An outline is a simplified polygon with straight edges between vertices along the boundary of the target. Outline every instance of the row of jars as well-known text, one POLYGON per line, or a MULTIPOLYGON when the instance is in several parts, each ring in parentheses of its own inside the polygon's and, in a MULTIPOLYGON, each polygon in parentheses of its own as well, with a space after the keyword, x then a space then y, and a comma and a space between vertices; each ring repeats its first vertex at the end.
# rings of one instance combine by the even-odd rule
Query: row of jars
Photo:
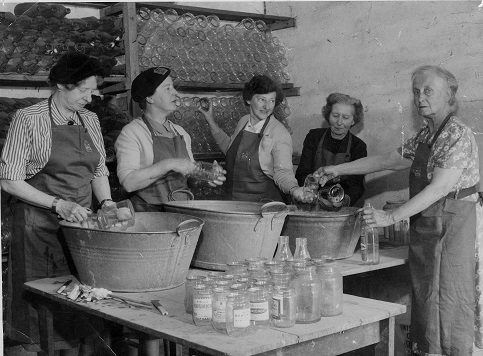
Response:
POLYGON ((288 65, 285 48, 277 37, 273 36, 263 21, 255 21, 250 18, 243 19, 237 26, 227 24, 220 26, 220 21, 215 15, 207 16, 188 13, 178 16, 175 10, 169 9, 165 12, 159 9, 152 10, 141 8, 138 13, 138 30, 139 60, 141 68, 147 68, 153 66, 166 66, 174 69, 173 76, 180 76, 180 80, 189 80, 194 82, 213 83, 243 83, 252 75, 256 73, 264 73, 276 80, 284 83, 290 81, 290 75, 283 69, 288 65), (182 73, 190 71, 194 72, 192 76, 182 73))
POLYGON ((247 334, 270 326, 282 328, 291 327, 298 323, 312 323, 320 321, 322 317, 336 316, 342 313, 342 276, 338 270, 335 261, 323 259, 317 260, 268 261, 260 258, 228 263, 226 272, 210 272, 207 276, 193 275, 187 276, 185 300, 185 312, 192 314, 195 325, 203 326, 212 325, 214 329, 232 336, 247 334))

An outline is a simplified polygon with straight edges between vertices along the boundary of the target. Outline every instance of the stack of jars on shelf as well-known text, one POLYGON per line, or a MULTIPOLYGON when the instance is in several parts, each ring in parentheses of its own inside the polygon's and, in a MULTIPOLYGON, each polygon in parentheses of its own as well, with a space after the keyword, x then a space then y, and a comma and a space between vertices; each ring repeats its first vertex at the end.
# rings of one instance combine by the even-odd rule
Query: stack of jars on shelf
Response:
POLYGON ((288 245, 288 236, 280 236, 277 252, 273 260, 269 261, 263 258, 249 258, 243 261, 228 262, 225 272, 210 272, 207 276, 194 274, 188 275, 185 287, 186 292, 184 302, 186 312, 192 314, 195 325, 202 326, 211 326, 218 331, 233 336, 246 335, 271 326, 281 328, 291 327, 298 323, 315 323, 323 318, 342 314, 342 276, 338 270, 336 261, 324 258, 318 259, 311 259, 307 249, 307 239, 297 238, 296 250, 293 257, 288 245))
POLYGON ((80 51, 90 55, 98 57, 106 69, 106 75, 110 75, 117 62, 115 57, 125 52, 122 40, 123 28, 122 16, 110 16, 99 19, 92 16, 81 18, 65 18, 71 11, 62 4, 37 2, 38 3, 21 3, 15 6, 14 13, 8 12, 0 12, 0 72, 5 73, 38 74, 47 74, 52 66, 61 55, 69 51, 80 51))
MULTIPOLYGON (((178 109, 169 115, 169 119, 183 127, 190 134, 192 141, 192 151, 195 153, 208 153, 220 152, 219 148, 213 138, 208 125, 202 113, 198 111, 208 109, 210 100, 213 110, 213 114, 217 123, 223 131, 229 135, 232 135, 240 118, 249 113, 248 106, 245 105, 241 94, 231 96, 217 96, 209 97, 187 96, 180 97, 177 101, 178 109)), ((290 110, 286 99, 274 109, 274 115, 279 121, 283 123, 288 130, 291 131, 287 118, 290 114, 290 110)))
POLYGON ((138 12, 138 31, 139 61, 142 69, 154 66, 165 66, 171 68, 173 76, 180 80, 201 83, 245 83, 256 73, 266 74, 278 82, 285 83, 289 82, 290 77, 286 70, 288 63, 286 56, 286 49, 277 37, 272 35, 264 21, 247 18, 235 25, 227 23, 222 24, 217 16, 213 15, 208 16, 185 13, 179 16, 174 9, 169 9, 164 12, 160 9, 150 10, 146 8, 140 8, 138 12))

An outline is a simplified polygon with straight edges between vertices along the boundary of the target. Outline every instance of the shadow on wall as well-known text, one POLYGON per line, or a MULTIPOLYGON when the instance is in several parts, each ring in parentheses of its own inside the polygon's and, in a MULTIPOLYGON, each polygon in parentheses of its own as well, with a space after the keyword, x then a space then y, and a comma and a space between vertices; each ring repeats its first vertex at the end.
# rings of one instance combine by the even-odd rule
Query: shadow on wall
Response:
MULTIPOLYGON (((365 192, 361 199, 358 202, 357 206, 363 203, 365 199, 370 199, 388 192, 407 190, 409 187, 409 169, 393 172, 365 182, 365 192)), ((382 208, 382 204, 381 206, 375 208, 382 208)))

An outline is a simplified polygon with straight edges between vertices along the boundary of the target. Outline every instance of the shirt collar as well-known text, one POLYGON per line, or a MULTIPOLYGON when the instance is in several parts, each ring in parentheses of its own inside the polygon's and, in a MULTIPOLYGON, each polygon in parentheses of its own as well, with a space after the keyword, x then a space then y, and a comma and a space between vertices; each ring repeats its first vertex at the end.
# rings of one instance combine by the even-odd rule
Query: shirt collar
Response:
POLYGON ((266 120, 259 121, 259 122, 254 125, 251 124, 250 119, 248 119, 247 126, 246 124, 245 130, 253 133, 260 133, 263 126, 266 120))

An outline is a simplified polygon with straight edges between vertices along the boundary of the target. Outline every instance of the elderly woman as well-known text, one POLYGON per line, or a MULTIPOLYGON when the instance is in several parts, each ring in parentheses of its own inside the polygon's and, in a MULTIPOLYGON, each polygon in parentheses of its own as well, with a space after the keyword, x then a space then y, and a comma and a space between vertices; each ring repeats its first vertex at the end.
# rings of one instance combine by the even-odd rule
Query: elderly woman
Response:
POLYGON ((385 170, 400 170, 410 168, 409 181, 410 200, 392 212, 364 208, 363 218, 370 227, 384 227, 411 216, 411 237, 409 253, 409 265, 413 289, 411 327, 411 338, 414 348, 423 354, 456 356, 472 354, 474 336, 475 270, 476 204, 478 199, 477 186, 479 179, 479 169, 477 145, 472 130, 455 115, 457 104, 455 96, 458 86, 456 79, 450 72, 437 66, 428 65, 417 68, 412 74, 412 89, 416 108, 425 121, 423 128, 402 147, 392 152, 365 158, 335 166, 322 167, 317 173, 331 177, 352 174, 365 174, 385 170))
POLYGON ((226 156, 226 164, 227 178, 225 188, 227 199, 231 200, 250 201, 257 202, 263 199, 278 201, 283 201, 286 193, 297 199, 303 199, 303 188, 298 186, 293 170, 292 159, 292 143, 290 134, 284 126, 272 114, 275 107, 283 101, 283 93, 278 85, 271 79, 264 75, 255 75, 245 86, 243 92, 243 99, 249 108, 249 114, 241 118, 238 123, 233 136, 228 136, 216 123, 213 117, 211 104, 207 111, 201 110, 209 125, 216 142, 226 156))
MULTIPOLYGON (((326 100, 326 104, 322 109, 322 115, 329 125, 329 128, 320 128, 310 130, 304 141, 302 153, 295 175, 300 185, 303 185, 306 177, 321 167, 349 162, 362 158, 367 156, 367 146, 363 141, 350 132, 351 127, 359 123, 363 120, 363 107, 360 101, 345 94, 337 93, 331 93, 326 100)), ((325 184, 331 184, 340 183, 345 193, 345 205, 353 205, 360 199, 364 192, 364 175, 350 175, 339 177, 325 184)))
MULTIPOLYGON (((125 126, 116 141, 115 146, 118 164, 117 169, 118 178, 125 190, 133 193, 131 200, 136 211, 162 211, 164 202, 168 201, 173 192, 188 189, 186 175, 195 172, 198 168, 195 163, 191 149, 191 139, 189 135, 182 127, 171 122, 166 117, 177 108, 176 103, 179 94, 174 87, 169 68, 161 67, 155 67, 146 70, 139 74, 132 83, 131 92, 133 100, 137 102, 143 111, 142 116, 133 120, 125 126)), ((214 185, 221 185, 225 179, 223 175, 208 183, 214 185)))
MULTIPOLYGON (((14 214, 13 234, 9 258, 12 285, 8 287, 7 334, 14 339, 30 344, 39 342, 37 314, 35 302, 29 293, 23 291, 22 284, 35 279, 77 274, 59 225, 59 218, 69 221, 80 222, 86 219, 92 205, 92 192, 101 204, 112 204, 104 146, 100 125, 97 116, 83 107, 90 102, 103 73, 99 60, 77 52, 64 54, 51 70, 49 76, 50 83, 55 86, 54 92, 48 99, 16 112, 12 121, 0 160, 0 176, 2 189, 17 198, 14 214)), ((63 314, 55 320, 56 339, 75 340, 75 329, 81 329, 80 324, 63 314)))

